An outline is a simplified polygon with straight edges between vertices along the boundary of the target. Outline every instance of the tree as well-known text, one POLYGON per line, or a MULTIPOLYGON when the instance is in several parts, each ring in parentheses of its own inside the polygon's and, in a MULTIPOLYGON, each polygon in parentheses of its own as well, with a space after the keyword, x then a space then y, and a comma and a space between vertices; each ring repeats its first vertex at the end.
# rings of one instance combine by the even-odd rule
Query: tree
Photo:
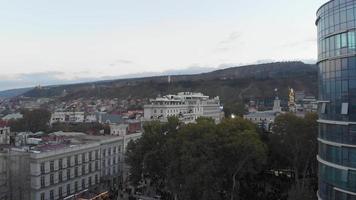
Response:
POLYGON ((101 130, 104 130, 105 135, 106 134, 110 134, 110 128, 108 125, 104 125, 96 122, 92 123, 61 123, 57 122, 52 124, 50 130, 49 128, 49 132, 55 132, 59 131, 70 132, 81 132, 89 134, 99 134, 101 130))
POLYGON ((242 187, 248 184, 248 178, 260 173, 263 165, 266 159, 266 145, 263 144, 256 131, 255 125, 241 118, 225 120, 217 126, 211 118, 198 118, 195 124, 185 125, 179 124, 177 119, 173 119, 164 125, 158 122, 152 122, 145 125, 145 132, 142 138, 128 145, 127 160, 131 168, 131 181, 137 185, 144 179, 149 179, 157 189, 165 191, 171 194, 177 199, 202 199, 206 200, 225 199, 239 199, 244 195, 240 192, 242 187))
POLYGON ((153 186, 157 188, 160 188, 166 179, 166 174, 165 174, 167 163, 167 155, 165 151, 164 145, 166 144, 169 134, 175 134, 179 125, 179 120, 174 117, 168 119, 168 123, 163 124, 158 121, 155 121, 144 124, 144 133, 141 139, 134 141, 130 142, 127 149, 126 158, 127 163, 131 166, 130 171, 130 179, 133 184, 137 186, 143 181, 147 178, 149 178, 153 186))
MULTIPOLYGON (((317 115, 312 113, 307 114, 304 118, 298 117, 293 114, 290 113, 286 114, 282 114, 276 118, 273 127, 273 133, 270 137, 269 144, 271 150, 270 163, 272 168, 280 170, 291 170, 294 176, 294 185, 290 194, 307 194, 312 183, 316 177, 316 171, 317 140, 317 115)), ((290 199, 307 199, 308 195, 303 195, 299 198, 294 195, 290 195, 290 199)))
POLYGON ((234 103, 227 103, 224 105, 224 109, 225 117, 229 118, 232 114, 242 117, 245 113, 246 115, 247 110, 244 105, 243 102, 236 102, 234 103))
POLYGON ((36 110, 29 111, 31 110, 26 110, 22 111, 23 117, 22 119, 10 121, 9 125, 11 129, 12 130, 16 132, 27 131, 34 132, 43 131, 47 131, 49 127, 49 122, 51 114, 48 110, 44 109, 36 109, 36 110))
POLYGON ((267 156, 267 149, 265 144, 260 139, 257 133, 255 125, 245 120, 240 118, 236 119, 227 119, 218 125, 218 131, 220 143, 220 150, 218 155, 225 155, 220 157, 220 174, 225 176, 226 184, 231 186, 231 190, 226 190, 230 192, 230 199, 240 199, 240 191, 241 185, 246 184, 246 177, 255 175, 261 171, 267 156))

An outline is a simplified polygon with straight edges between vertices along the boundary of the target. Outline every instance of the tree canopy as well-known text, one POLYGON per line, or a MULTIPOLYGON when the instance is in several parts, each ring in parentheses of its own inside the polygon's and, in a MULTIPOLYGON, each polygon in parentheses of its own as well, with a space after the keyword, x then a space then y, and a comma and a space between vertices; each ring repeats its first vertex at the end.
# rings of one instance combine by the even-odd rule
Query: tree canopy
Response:
POLYGON ((24 114, 22 119, 14 120, 10 121, 9 123, 11 130, 16 132, 27 131, 34 132, 43 131, 47 131, 49 127, 49 122, 51 115, 51 114, 48 110, 44 109, 37 109, 33 110, 24 110, 20 113, 24 114))
POLYGON ((199 118, 195 124, 182 125, 174 118, 164 125, 158 122, 153 122, 149 123, 144 126, 145 133, 141 139, 128 145, 127 160, 131 167, 131 179, 134 184, 139 184, 142 179, 149 179, 153 186, 162 190, 168 191, 173 195, 179 199, 237 199, 241 196, 240 189, 247 177, 252 176, 260 172, 266 160, 267 152, 267 147, 260 139, 255 127, 253 124, 241 118, 224 120, 221 124, 217 125, 210 118, 199 118))
POLYGON ((317 114, 313 113, 309 113, 303 118, 302 118, 290 113, 286 114, 283 114, 277 117, 273 125, 273 132, 270 136, 269 141, 270 153, 269 160, 271 168, 285 171, 288 170, 292 172, 294 177, 294 184, 291 192, 295 195, 289 195, 291 199, 315 199, 315 193, 311 187, 313 182, 316 182, 317 164, 316 158, 317 152, 317 114))

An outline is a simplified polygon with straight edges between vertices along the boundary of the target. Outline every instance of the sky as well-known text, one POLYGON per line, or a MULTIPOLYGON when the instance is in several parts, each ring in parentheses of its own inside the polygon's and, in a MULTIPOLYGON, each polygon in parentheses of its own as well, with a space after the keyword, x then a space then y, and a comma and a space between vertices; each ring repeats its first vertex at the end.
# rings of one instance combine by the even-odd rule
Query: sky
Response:
POLYGON ((180 70, 187 71, 194 69, 208 70, 222 67, 276 61, 290 61, 301 60, 311 62, 315 61, 317 52, 316 41, 315 12, 327 0, 258 0, 254 1, 240 0, 100 0, 0 0, 0 90, 32 86, 68 83, 149 74, 175 72, 180 70))

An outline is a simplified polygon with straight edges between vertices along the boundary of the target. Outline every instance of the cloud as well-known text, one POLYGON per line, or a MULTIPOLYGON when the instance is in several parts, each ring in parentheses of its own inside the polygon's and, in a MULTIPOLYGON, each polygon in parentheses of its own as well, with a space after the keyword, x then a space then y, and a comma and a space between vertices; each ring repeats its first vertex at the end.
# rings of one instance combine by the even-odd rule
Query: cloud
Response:
POLYGON ((186 68, 184 68, 176 69, 163 71, 161 72, 145 72, 129 74, 118 76, 105 76, 100 78, 104 80, 107 79, 117 79, 136 78, 144 77, 157 76, 178 75, 187 75, 204 73, 209 72, 222 68, 222 66, 226 67, 223 65, 217 67, 219 68, 209 67, 202 67, 198 65, 194 65, 186 68))
POLYGON ((241 33, 236 31, 231 33, 230 34, 226 39, 225 39, 219 42, 221 43, 219 43, 220 45, 229 44, 235 41, 240 37, 241 37, 241 33))
POLYGON ((233 47, 234 49, 234 45, 239 38, 240 38, 242 34, 239 32, 235 31, 233 32, 232 32, 225 38, 219 42, 218 42, 217 46, 214 50, 214 52, 225 52, 230 51, 233 47))
POLYGON ((280 45, 279 47, 283 48, 290 47, 294 47, 303 45, 316 44, 317 42, 317 40, 314 36, 313 38, 309 38, 302 40, 294 42, 290 42, 280 45))
POLYGON ((134 64, 134 61, 123 59, 117 59, 119 60, 115 60, 112 64, 111 62, 110 66, 125 65, 129 65, 134 64))
POLYGON ((54 85, 74 83, 84 82, 88 81, 92 81, 96 79, 97 78, 86 77, 88 78, 81 78, 75 77, 69 78, 64 72, 54 71, 47 71, 49 72, 33 73, 26 73, 7 75, 0 76, 0 90, 12 89, 17 88, 31 87, 39 85, 54 85))

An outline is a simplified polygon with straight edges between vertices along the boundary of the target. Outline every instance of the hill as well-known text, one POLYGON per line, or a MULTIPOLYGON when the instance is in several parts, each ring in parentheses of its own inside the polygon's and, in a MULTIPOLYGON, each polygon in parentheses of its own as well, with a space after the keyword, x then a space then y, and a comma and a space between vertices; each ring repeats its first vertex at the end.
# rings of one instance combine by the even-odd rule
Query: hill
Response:
POLYGON ((19 89, 12 89, 8 90, 0 91, 0 98, 10 98, 21 95, 33 89, 34 88, 21 88, 19 89))
POLYGON ((62 96, 63 100, 84 97, 91 97, 114 98, 125 99, 129 97, 136 98, 151 98, 160 94, 175 93, 181 91, 200 91, 211 96, 220 96, 224 102, 240 101, 252 97, 269 97, 273 96, 274 88, 279 88, 281 96, 287 97, 289 86, 297 90, 303 90, 308 94, 317 95, 317 69, 316 65, 305 64, 301 62, 276 62, 276 63, 242 66, 213 71, 212 72, 192 75, 175 75, 170 77, 171 81, 169 84, 167 76, 160 76, 140 78, 124 79, 77 84, 36 88, 25 93, 24 96, 31 97, 55 97, 62 96), (67 95, 62 95, 65 90, 67 95))

